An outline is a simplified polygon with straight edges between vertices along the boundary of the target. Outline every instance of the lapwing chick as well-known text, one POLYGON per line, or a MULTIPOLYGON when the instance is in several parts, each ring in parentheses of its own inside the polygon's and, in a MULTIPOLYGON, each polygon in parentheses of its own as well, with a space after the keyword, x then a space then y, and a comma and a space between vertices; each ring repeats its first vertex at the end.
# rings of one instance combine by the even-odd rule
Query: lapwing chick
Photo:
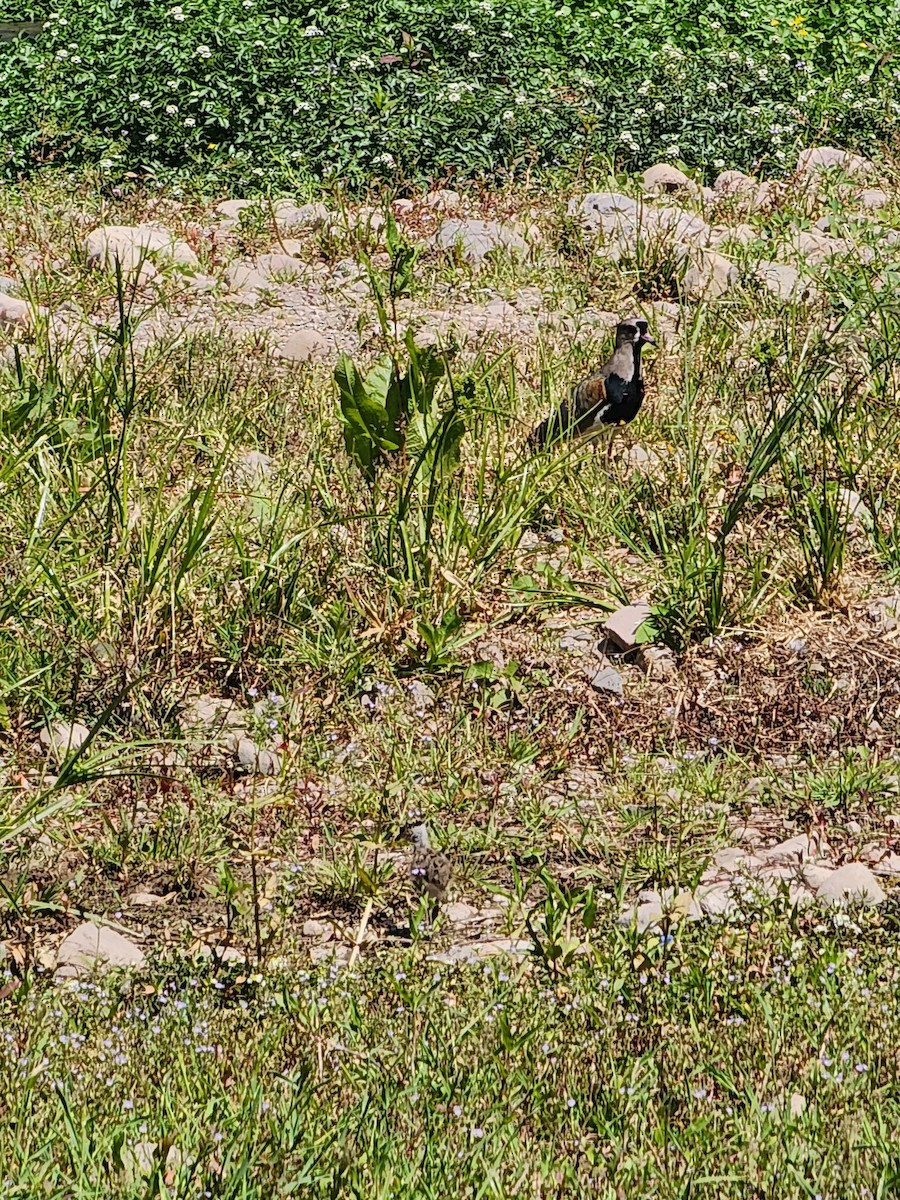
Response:
POLYGON ((563 439, 594 438, 628 424, 637 416, 644 399, 644 384, 641 374, 641 352, 645 345, 657 345, 648 332, 648 322, 635 318, 621 323, 616 327, 615 348, 611 357, 602 368, 579 383, 572 391, 570 398, 534 430, 529 439, 529 448, 533 451, 549 446, 563 439))
POLYGON ((445 900, 452 873, 452 865, 448 857, 431 846, 429 831, 425 825, 420 824, 410 828, 409 835, 414 847, 410 867, 410 876, 417 891, 431 901, 429 907, 435 915, 438 907, 445 900))

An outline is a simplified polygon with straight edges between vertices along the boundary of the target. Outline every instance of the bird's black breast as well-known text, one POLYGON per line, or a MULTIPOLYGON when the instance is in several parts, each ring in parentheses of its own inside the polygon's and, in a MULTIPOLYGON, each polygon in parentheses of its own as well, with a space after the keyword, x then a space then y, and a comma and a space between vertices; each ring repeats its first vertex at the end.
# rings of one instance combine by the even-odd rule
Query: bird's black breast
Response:
POLYGON ((602 402, 591 406, 591 411, 585 413, 584 432, 598 425, 612 426, 629 423, 635 418, 642 404, 644 392, 644 385, 640 376, 627 380, 615 373, 611 373, 604 379, 604 398, 602 402))

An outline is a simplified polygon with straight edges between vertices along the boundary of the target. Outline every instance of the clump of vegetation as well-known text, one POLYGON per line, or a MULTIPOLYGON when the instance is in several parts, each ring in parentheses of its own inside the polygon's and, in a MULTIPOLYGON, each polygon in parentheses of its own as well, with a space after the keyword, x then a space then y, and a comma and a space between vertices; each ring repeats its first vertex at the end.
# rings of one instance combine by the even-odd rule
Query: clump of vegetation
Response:
POLYGON ((376 180, 404 184, 442 176, 500 176, 540 168, 585 169, 602 160, 631 170, 665 158, 714 172, 721 167, 779 170, 825 129, 829 140, 866 150, 890 141, 897 127, 896 10, 849 0, 805 12, 776 0, 749 0, 739 9, 687 0, 621 6, 506 0, 425 6, 327 3, 303 10, 279 0, 192 0, 125 5, 104 0, 61 0, 52 11, 23 7, 8 16, 46 18, 43 34, 4 47, 0 62, 0 163, 7 179, 46 165, 96 164, 113 180, 131 172, 230 188, 307 187, 329 177, 358 188, 376 180))

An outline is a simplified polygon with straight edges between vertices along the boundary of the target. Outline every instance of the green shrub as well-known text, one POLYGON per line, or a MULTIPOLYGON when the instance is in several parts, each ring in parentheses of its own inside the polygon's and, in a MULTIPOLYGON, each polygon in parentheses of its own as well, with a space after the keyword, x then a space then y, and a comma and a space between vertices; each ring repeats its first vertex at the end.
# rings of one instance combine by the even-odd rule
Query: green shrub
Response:
POLYGON ((896 40, 897 17, 888 7, 840 0, 806 15, 776 0, 751 0, 741 9, 689 0, 644 0, 619 8, 608 0, 559 4, 545 0, 326 1, 309 7, 273 0, 60 0, 56 11, 7 7, 5 18, 49 18, 39 38, 0 45, 0 142, 3 175, 9 180, 45 164, 102 163, 112 176, 130 170, 245 187, 306 183, 332 177, 357 188, 373 181, 496 174, 527 167, 580 167, 601 159, 631 170, 667 156, 714 172, 722 166, 782 170, 800 145, 816 141, 827 128, 827 140, 867 150, 893 137, 898 109, 894 63, 882 58, 896 40))

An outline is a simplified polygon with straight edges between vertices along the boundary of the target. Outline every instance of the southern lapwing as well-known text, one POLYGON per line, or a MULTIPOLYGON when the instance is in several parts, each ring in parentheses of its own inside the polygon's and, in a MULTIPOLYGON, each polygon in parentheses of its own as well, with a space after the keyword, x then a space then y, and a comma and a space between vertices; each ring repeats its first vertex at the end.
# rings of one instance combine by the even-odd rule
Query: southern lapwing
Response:
POLYGON ((433 903, 430 907, 435 910, 445 900, 448 886, 452 875, 452 865, 448 857, 431 846, 428 828, 421 824, 410 828, 409 835, 414 847, 410 868, 410 876, 415 887, 420 894, 428 896, 433 903))
POLYGON ((529 439, 529 450, 538 450, 566 438, 592 438, 628 424, 637 416, 644 398, 644 384, 641 374, 641 353, 644 345, 657 345, 648 332, 648 322, 635 318, 619 324, 616 328, 615 349, 610 359, 599 371, 586 378, 573 389, 570 398, 533 431, 529 439))

